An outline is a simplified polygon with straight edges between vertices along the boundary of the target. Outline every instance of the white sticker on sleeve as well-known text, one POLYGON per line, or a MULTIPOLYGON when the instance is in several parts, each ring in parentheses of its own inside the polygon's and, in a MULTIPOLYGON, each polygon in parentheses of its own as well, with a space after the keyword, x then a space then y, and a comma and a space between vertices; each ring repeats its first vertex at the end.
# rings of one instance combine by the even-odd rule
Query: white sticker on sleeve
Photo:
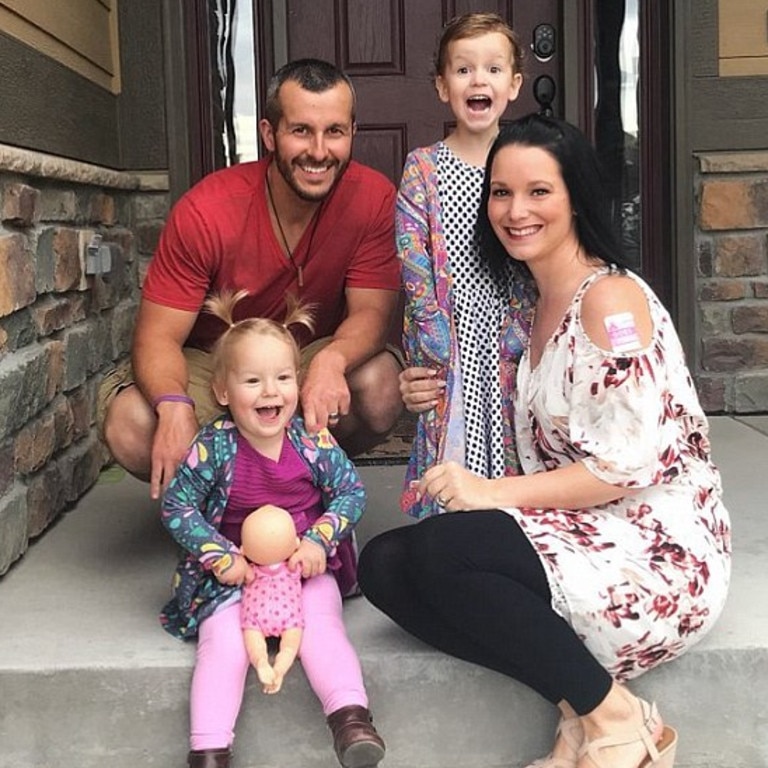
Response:
POLYGON ((642 346, 635 323, 634 317, 631 312, 624 312, 614 315, 606 316, 604 322, 612 349, 615 353, 622 353, 639 350, 642 346))

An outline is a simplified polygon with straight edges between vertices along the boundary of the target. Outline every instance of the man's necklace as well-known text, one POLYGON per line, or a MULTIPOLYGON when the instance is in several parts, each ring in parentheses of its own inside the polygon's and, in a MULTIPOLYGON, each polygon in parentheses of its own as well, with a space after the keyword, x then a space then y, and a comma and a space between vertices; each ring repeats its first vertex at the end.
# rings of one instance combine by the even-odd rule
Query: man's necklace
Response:
POLYGON ((289 245, 282 223, 275 204, 268 173, 265 175, 267 191, 269 200, 287 256, 296 275, 298 287, 302 289, 304 285, 303 268, 309 260, 313 241, 319 222, 322 203, 313 214, 312 223, 309 240, 303 265, 297 264, 292 250, 289 245))

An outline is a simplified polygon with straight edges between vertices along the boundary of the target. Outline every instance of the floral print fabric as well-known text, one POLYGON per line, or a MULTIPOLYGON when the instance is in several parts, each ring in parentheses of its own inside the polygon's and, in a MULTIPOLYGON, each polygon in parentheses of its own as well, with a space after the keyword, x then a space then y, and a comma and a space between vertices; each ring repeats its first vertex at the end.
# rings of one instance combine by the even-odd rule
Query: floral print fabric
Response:
POLYGON ((627 680, 683 652, 711 629, 725 602, 730 573, 730 518, 722 503, 720 477, 709 456, 708 424, 701 408, 670 316, 642 279, 630 274, 645 291, 654 325, 653 339, 647 349, 618 356, 596 347, 581 328, 581 302, 590 285, 611 271, 604 267, 581 285, 562 321, 544 349, 539 365, 532 371, 527 351, 520 364, 515 405, 519 456, 526 474, 550 470, 579 461, 599 479, 632 491, 613 503, 583 510, 507 508, 535 546, 549 579, 555 610, 566 619, 596 657, 616 679, 627 680))

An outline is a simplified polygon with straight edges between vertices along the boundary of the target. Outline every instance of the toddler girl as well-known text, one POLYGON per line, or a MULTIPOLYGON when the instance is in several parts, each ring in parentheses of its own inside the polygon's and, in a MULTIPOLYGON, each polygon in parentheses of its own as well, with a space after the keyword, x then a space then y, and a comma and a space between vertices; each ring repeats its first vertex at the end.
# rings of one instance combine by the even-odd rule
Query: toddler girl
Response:
POLYGON ((236 720, 240 708, 249 664, 240 621, 241 587, 251 571, 239 548, 242 522, 253 509, 271 503, 291 511, 301 542, 287 565, 301 569, 304 628, 299 657, 311 686, 319 698, 333 736, 336 755, 345 768, 375 767, 384 755, 385 745, 372 724, 360 664, 344 630, 341 597, 355 588, 356 557, 351 534, 365 507, 365 490, 354 467, 327 429, 309 435, 296 411, 298 402, 299 349, 287 327, 296 323, 312 326, 309 313, 292 302, 284 325, 258 317, 233 322, 234 307, 245 293, 210 298, 205 307, 229 326, 214 347, 212 391, 227 413, 201 428, 162 499, 162 523, 186 552, 175 573, 174 596, 160 616, 166 630, 180 638, 199 638, 191 690, 191 750, 188 757, 189 768, 228 768, 236 720))

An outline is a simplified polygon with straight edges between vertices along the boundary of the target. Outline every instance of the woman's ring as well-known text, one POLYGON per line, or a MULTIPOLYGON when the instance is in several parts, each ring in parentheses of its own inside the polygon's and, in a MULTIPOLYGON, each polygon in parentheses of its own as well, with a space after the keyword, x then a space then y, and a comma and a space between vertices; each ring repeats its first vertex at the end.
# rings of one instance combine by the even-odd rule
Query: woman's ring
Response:
POLYGON ((441 496, 437 496, 436 499, 437 504, 442 507, 446 506, 446 502, 441 496))
POLYGON ((338 411, 333 413, 329 413, 328 416, 329 420, 337 420, 339 419, 339 415, 338 411))

